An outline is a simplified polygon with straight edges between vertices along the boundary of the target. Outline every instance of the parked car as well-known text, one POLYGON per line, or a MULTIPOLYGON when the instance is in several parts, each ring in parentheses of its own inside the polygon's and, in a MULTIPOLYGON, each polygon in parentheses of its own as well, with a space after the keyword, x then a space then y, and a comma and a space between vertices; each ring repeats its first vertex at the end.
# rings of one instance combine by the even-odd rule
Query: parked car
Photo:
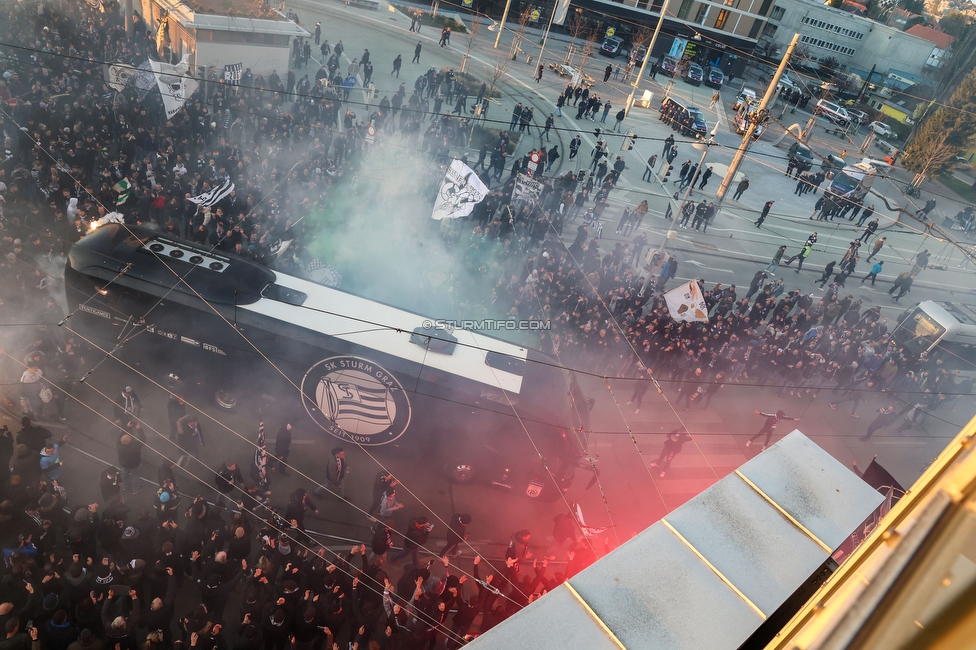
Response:
POLYGON ((684 74, 684 80, 688 83, 698 86, 700 86, 704 77, 704 71, 700 65, 691 62, 688 66, 684 74))
POLYGON ((896 135, 888 125, 878 121, 874 121, 869 124, 868 128, 877 135, 892 138, 896 138, 896 135))
POLYGON ((757 93, 753 90, 744 87, 735 101, 732 106, 732 110, 737 110, 741 107, 743 103, 751 105, 757 102, 757 93))
POLYGON ((672 77, 675 75, 679 61, 675 57, 666 56, 663 60, 660 66, 659 71, 667 76, 672 77))
POLYGON ((862 124, 868 121, 868 114, 863 111, 855 109, 846 109, 851 118, 856 121, 860 124, 862 124))
POLYGON ((822 169, 826 172, 834 171, 843 169, 846 165, 845 160, 839 156, 833 154, 829 154, 822 162, 821 165, 822 169))
POLYGON ((788 156, 790 160, 796 166, 804 165, 802 166, 807 169, 812 168, 814 159, 814 155, 811 149, 805 145, 799 142, 794 142, 788 151, 788 156))
POLYGON ((720 89, 724 83, 725 77, 724 73, 719 68, 711 67, 708 71, 704 81, 705 85, 716 89, 720 89))
POLYGON ((816 104, 814 110, 814 115, 823 115, 839 126, 845 127, 850 123, 851 119, 849 114, 846 109, 833 102, 821 99, 816 104))

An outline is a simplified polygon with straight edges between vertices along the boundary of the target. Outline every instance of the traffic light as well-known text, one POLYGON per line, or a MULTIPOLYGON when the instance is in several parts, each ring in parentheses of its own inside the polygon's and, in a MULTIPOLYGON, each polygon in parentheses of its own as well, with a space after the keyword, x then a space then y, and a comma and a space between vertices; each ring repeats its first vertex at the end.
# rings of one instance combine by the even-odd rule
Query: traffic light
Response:
POLYGON ((597 127, 594 131, 594 135, 597 140, 601 139, 602 133, 602 129, 597 127))
POLYGON ((662 178, 664 182, 667 182, 670 176, 673 169, 673 165, 669 164, 664 168, 664 174, 663 172, 662 178))
POLYGON ((636 134, 632 132, 628 132, 628 136, 629 140, 626 148, 628 150, 632 150, 636 144, 637 140, 636 134))

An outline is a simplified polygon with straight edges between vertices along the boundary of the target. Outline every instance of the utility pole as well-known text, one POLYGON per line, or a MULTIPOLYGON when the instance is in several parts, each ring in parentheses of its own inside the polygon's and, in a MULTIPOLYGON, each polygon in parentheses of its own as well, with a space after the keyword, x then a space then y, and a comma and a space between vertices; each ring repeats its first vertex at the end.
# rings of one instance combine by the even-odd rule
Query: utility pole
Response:
POLYGON ((757 120, 751 122, 740 144, 725 176, 716 194, 720 207, 748 148, 751 143, 753 134, 759 122, 766 115, 766 108, 775 93, 777 85, 800 39, 800 34, 796 33, 790 43, 779 65, 770 82, 766 92, 756 111, 757 120))
POLYGON ((625 114, 629 114, 631 108, 634 102, 635 96, 639 88, 639 85, 644 73, 647 62, 651 58, 653 49, 660 32, 670 1, 671 0, 664 0, 655 29, 648 45, 639 71, 635 79, 631 84, 632 88, 625 105, 625 114))
POLYGON ((498 27, 498 33, 494 45, 494 49, 498 48, 501 37, 505 27, 505 23, 511 6, 512 0, 507 0, 500 23, 498 27))
POLYGON ((543 60, 546 45, 554 19, 557 10, 559 6, 558 0, 554 1, 553 9, 549 20, 541 46, 540 52, 537 63, 541 66, 545 64, 543 60))

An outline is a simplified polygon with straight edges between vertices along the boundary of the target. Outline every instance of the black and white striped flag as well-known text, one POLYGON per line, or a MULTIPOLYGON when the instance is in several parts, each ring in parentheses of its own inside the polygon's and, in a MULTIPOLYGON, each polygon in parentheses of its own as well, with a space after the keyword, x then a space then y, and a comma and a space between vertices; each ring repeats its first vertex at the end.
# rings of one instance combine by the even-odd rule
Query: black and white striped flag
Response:
POLYGON ((192 202, 204 207, 211 207, 220 202, 235 189, 235 184, 227 180, 222 185, 202 194, 188 199, 192 202))

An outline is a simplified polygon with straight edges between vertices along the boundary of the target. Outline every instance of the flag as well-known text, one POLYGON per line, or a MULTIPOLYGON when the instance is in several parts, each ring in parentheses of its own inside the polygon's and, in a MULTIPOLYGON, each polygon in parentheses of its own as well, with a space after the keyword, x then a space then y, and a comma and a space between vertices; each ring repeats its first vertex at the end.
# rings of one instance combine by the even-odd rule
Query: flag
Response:
POLYGON ((130 65, 119 63, 114 64, 110 64, 106 66, 106 80, 110 87, 119 92, 123 91, 126 86, 133 82, 137 69, 130 65))
POLYGON ((227 180, 220 186, 216 187, 207 192, 189 199, 192 202, 203 207, 211 207, 218 203, 235 189, 235 184, 227 180))
POLYGON ((145 98, 146 94, 156 86, 156 78, 149 60, 146 60, 133 71, 133 75, 131 79, 131 84, 138 92, 141 99, 145 98))
POLYGON ((161 18, 155 35, 156 49, 157 52, 161 52, 164 45, 168 44, 170 40, 168 32, 168 16, 161 18))
POLYGON ((267 470, 268 454, 266 448, 265 426, 262 416, 259 420, 258 432, 252 470, 252 479, 256 482, 259 489, 264 497, 270 494, 270 483, 267 476, 267 470))
POLYGON ((558 25, 563 25, 568 14, 568 11, 572 0, 558 0, 558 4, 552 22, 558 25))
POLYGON ((573 503, 572 506, 573 513, 577 523, 584 535, 584 536, 589 537, 595 536, 603 533, 609 528, 605 526, 601 527, 586 526, 581 507, 578 503, 573 503))
POLYGON ((458 159, 454 159, 447 171, 444 180, 437 196, 432 214, 432 219, 439 220, 447 218, 454 219, 469 215, 473 211, 474 205, 483 200, 488 193, 488 189, 474 171, 458 159))
POLYGON ((225 83, 235 86, 239 85, 242 75, 243 63, 239 63, 235 64, 224 65, 224 79, 225 83))
POLYGON ((320 284, 331 287, 338 288, 341 283, 341 274, 330 264, 323 263, 320 259, 315 258, 310 261, 305 270, 305 277, 311 281, 320 284))
POLYGON ((693 280, 668 292, 664 296, 671 317, 679 321, 708 321, 707 308, 700 288, 697 282, 693 280))
POLYGON ((177 65, 153 61, 148 61, 155 75, 156 81, 162 99, 167 119, 171 118, 182 109, 187 99, 197 89, 197 80, 187 76, 189 66, 187 54, 177 65))
POLYGON ((116 200, 116 205, 123 205, 129 197, 131 190, 130 184, 125 177, 113 186, 113 190, 117 192, 118 196, 116 200))

